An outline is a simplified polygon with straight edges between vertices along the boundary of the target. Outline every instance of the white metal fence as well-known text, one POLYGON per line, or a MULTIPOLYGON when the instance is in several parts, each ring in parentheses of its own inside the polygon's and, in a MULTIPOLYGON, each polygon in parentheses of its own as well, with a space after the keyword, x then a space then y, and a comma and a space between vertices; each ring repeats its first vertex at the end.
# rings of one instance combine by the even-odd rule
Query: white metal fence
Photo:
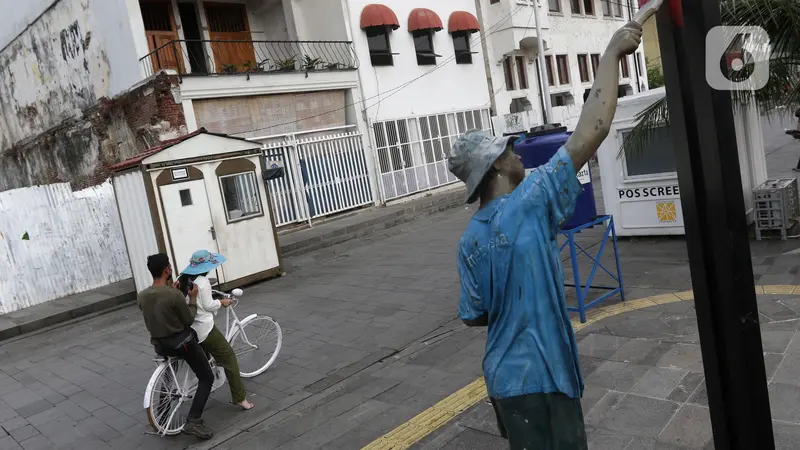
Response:
POLYGON ((269 181, 271 199, 276 225, 280 226, 303 221, 348 210, 373 203, 374 199, 370 184, 361 133, 356 132, 338 134, 297 140, 291 135, 283 142, 268 144, 264 151, 268 168, 284 166, 284 177, 269 181))
POLYGON ((23 188, 0 193, 0 293, 0 315, 130 278, 131 270, 112 185, 107 181, 101 185, 75 192, 65 183, 23 188))
POLYGON ((373 123, 372 126, 375 142, 382 195, 385 201, 456 182, 457 178, 448 171, 446 159, 453 143, 458 136, 471 129, 492 130, 489 109, 478 109, 465 111, 407 118, 373 123))

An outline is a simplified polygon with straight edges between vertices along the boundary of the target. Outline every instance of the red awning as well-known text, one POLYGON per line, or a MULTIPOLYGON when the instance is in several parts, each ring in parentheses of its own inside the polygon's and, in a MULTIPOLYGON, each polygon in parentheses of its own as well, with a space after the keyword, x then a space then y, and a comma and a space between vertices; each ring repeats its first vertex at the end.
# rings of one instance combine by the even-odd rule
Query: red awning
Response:
POLYGON ((478 20, 470 13, 466 11, 455 11, 450 16, 448 24, 448 32, 451 33, 467 31, 473 33, 474 33, 480 30, 480 26, 478 20))
POLYGON ((384 5, 380 4, 369 4, 362 11, 360 23, 361 30, 372 27, 389 26, 396 31, 400 26, 399 21, 395 13, 391 9, 384 5))
POLYGON ((416 8, 411 11, 408 21, 408 31, 411 32, 421 30, 430 30, 439 31, 443 29, 443 24, 440 18, 436 13, 429 9, 423 8, 416 8))

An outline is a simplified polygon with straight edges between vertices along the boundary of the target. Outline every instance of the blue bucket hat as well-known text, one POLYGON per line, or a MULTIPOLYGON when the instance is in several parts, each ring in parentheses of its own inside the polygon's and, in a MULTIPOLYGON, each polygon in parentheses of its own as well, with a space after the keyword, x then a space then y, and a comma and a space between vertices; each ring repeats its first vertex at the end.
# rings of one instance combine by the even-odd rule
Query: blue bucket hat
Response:
POLYGON ((216 253, 212 253, 206 250, 200 250, 193 253, 191 257, 189 265, 182 272, 183 274, 192 275, 197 275, 206 273, 211 271, 222 265, 227 260, 223 255, 216 253))
POLYGON ((505 151, 510 140, 515 139, 517 136, 494 137, 485 132, 478 130, 470 130, 458 138, 454 144, 448 157, 448 170, 467 185, 467 203, 474 203, 478 198, 477 189, 486 174, 494 163, 505 151))

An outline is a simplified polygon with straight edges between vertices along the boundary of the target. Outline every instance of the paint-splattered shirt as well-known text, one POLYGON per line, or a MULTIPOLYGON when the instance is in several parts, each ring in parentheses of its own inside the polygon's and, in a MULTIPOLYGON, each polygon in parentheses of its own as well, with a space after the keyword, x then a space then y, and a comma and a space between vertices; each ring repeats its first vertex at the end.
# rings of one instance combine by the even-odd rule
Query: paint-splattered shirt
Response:
POLYGON ((475 213, 459 243, 458 265, 462 288, 459 309, 460 319, 472 321, 488 313, 488 336, 483 367, 489 395, 495 398, 505 398, 534 393, 562 392, 572 398, 581 398, 584 385, 579 366, 576 342, 565 302, 563 273, 557 237, 561 225, 572 215, 581 187, 567 150, 563 146, 548 163, 533 170, 513 192, 496 199, 475 213))

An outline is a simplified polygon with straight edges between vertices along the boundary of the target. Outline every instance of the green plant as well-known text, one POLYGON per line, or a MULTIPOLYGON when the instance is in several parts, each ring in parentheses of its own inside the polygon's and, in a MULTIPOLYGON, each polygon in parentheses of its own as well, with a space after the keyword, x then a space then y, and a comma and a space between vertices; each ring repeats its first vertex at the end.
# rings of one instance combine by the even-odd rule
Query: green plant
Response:
MULTIPOLYGON (((781 0, 721 0, 720 5, 722 24, 726 26, 758 26, 764 29, 770 38, 769 80, 766 86, 758 90, 739 90, 730 92, 734 107, 754 100, 764 111, 783 106, 793 110, 800 106, 800 2, 781 0)), ((627 148, 634 153, 640 153, 651 139, 655 137, 654 128, 669 124, 669 114, 667 101, 665 97, 658 100, 637 115, 635 119, 637 123, 622 144, 623 148, 627 148)))
POLYGON ((325 65, 326 69, 331 70, 338 70, 340 67, 340 63, 336 62, 334 63, 328 63, 325 65))
POLYGON ((236 66, 232 64, 223 64, 222 67, 222 72, 225 73, 236 73, 237 71, 236 66))
POLYGON ((664 81, 663 74, 660 67, 656 65, 651 65, 650 59, 646 58, 647 76, 648 84, 650 89, 658 88, 664 86, 664 81))
POLYGON ((320 58, 313 58, 308 55, 304 55, 302 67, 302 70, 309 71, 316 70, 317 66, 321 64, 322 62, 320 58))
POLYGON ((296 55, 290 58, 285 60, 279 60, 275 62, 278 68, 278 71, 291 71, 295 70, 296 62, 296 55))

